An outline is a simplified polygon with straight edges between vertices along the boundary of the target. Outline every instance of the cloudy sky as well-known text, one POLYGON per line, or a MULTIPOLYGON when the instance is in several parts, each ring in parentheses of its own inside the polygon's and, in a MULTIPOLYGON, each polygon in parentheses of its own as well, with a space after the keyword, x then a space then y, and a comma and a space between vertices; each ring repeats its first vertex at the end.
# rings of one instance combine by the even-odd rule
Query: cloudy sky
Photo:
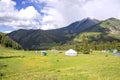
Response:
POLYGON ((68 25, 74 22, 82 19, 87 17, 94 18, 101 20, 108 19, 106 18, 114 17, 120 19, 120 0, 0 0, 0 32, 8 32, 19 29, 43 29, 45 30, 50 29, 54 29, 67 26, 68 25))

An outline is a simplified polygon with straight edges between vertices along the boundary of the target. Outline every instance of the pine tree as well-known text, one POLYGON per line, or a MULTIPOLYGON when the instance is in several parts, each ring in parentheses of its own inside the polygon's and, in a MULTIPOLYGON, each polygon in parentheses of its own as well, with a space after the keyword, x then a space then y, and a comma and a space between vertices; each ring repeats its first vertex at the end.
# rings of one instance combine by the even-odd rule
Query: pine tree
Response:
POLYGON ((94 50, 97 50, 96 44, 97 45, 96 41, 94 41, 90 44, 90 48, 94 50))
POLYGON ((83 35, 82 40, 83 38, 83 46, 82 50, 83 48, 83 53, 86 54, 90 54, 90 50, 88 42, 88 40, 87 36, 83 35))

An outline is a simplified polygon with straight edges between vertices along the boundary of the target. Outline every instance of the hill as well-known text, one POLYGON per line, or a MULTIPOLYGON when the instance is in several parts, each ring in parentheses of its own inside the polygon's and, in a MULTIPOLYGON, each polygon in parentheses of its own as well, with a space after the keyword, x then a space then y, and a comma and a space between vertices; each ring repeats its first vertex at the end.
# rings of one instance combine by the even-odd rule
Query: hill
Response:
POLYGON ((78 37, 75 37, 74 41, 80 42, 82 38, 82 35, 87 35, 87 36, 90 42, 91 41, 104 42, 111 41, 109 42, 114 41, 120 41, 120 35, 119 37, 120 31, 120 20, 113 18, 109 18, 109 19, 102 21, 96 25, 91 28, 90 28, 84 32, 78 35, 76 36, 78 37))
POLYGON ((115 40, 120 41, 119 30, 120 32, 120 20, 114 18, 110 18, 106 20, 102 21, 101 21, 94 19, 86 18, 80 21, 77 21, 65 27, 57 29, 51 30, 25 30, 21 29, 16 31, 14 31, 8 34, 8 36, 17 42, 21 44, 24 49, 47 49, 57 45, 61 45, 65 44, 69 42, 80 42, 81 40, 81 36, 83 35, 87 35, 89 39, 89 42, 91 42, 95 41, 100 42, 113 41, 115 40))
POLYGON ((0 46, 3 46, 9 48, 18 49, 22 49, 22 47, 17 43, 10 38, 5 34, 4 33, 0 33, 0 46))

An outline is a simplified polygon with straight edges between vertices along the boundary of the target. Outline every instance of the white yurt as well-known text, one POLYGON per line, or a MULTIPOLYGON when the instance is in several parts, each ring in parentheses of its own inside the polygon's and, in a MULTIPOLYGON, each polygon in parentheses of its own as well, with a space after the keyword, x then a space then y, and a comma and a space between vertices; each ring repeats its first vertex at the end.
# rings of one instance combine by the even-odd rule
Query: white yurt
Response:
POLYGON ((71 49, 67 50, 65 53, 65 55, 70 56, 77 56, 77 52, 75 50, 71 49))

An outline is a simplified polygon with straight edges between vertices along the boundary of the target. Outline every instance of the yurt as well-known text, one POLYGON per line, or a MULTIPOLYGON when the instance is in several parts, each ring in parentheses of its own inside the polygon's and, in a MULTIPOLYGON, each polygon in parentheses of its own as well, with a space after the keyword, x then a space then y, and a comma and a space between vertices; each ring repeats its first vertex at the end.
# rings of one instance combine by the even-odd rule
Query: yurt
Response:
POLYGON ((46 51, 41 51, 41 56, 47 56, 47 55, 46 51))
POLYGON ((67 50, 65 53, 65 55, 70 56, 77 56, 77 52, 75 50, 71 49, 67 50))

